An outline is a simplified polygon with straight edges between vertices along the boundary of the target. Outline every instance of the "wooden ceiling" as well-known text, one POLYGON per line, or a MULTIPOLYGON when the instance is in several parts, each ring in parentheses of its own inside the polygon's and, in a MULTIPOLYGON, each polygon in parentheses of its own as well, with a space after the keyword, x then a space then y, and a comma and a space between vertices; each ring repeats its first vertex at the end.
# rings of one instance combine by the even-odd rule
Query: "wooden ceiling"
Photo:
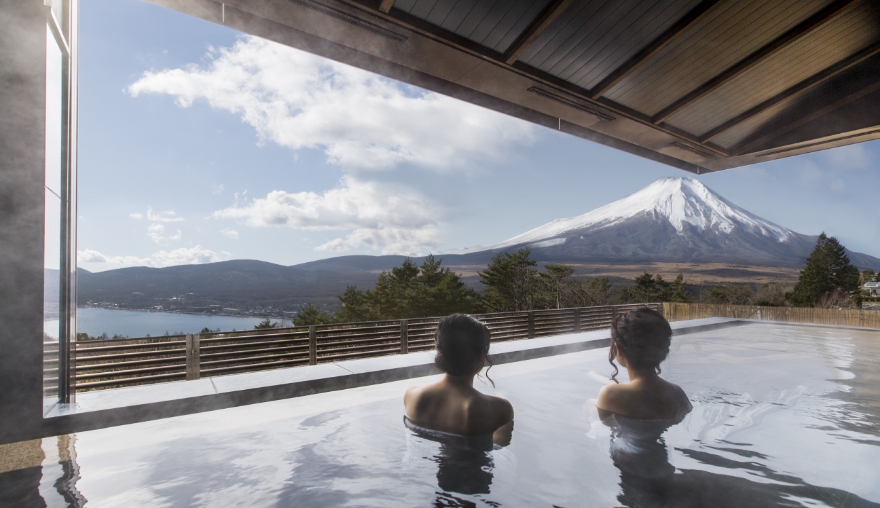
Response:
POLYGON ((277 0, 150 0, 161 5, 362 68, 699 174, 880 138, 880 0, 277 0))

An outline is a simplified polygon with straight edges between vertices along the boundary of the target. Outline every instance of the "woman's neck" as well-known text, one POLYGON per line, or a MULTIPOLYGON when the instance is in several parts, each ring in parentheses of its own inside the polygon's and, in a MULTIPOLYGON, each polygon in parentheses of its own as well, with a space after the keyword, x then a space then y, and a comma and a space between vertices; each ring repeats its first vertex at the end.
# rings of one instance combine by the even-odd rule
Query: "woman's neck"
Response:
POLYGON ((655 369, 635 369, 627 367, 627 371, 630 382, 637 381, 653 381, 660 378, 655 369))
POLYGON ((469 375, 463 375, 457 376, 446 373, 443 380, 445 384, 456 387, 460 387, 473 388, 473 385, 475 374, 469 375))

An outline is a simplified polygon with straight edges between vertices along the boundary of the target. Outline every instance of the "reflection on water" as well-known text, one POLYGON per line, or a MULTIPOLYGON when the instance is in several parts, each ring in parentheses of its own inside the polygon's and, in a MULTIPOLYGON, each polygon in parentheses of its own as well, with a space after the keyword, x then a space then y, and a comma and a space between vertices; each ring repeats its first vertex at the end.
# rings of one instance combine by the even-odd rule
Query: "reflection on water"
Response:
MULTIPOLYGON (((703 470, 677 469, 669 462, 669 452, 662 434, 678 422, 667 420, 637 420, 607 413, 601 420, 611 428, 610 455, 614 464, 620 471, 620 492, 616 499, 625 506, 630 508, 695 507, 796 506, 875 507, 880 504, 869 502, 843 490, 809 485, 800 478, 779 473, 753 460, 733 460, 705 451, 677 448, 676 451, 703 464, 731 472, 738 470, 751 472, 763 480, 759 482, 729 474, 718 474, 703 470)), ((727 452, 749 459, 767 460, 771 458, 760 453, 741 448, 751 446, 746 443, 731 443, 727 447, 709 446, 703 447, 727 452)))
POLYGON ((666 430, 681 420, 639 420, 604 412, 602 422, 610 427, 612 432, 609 443, 611 460, 621 473, 621 483, 622 493, 617 499, 627 506, 665 507, 673 496, 672 479, 675 469, 669 461, 667 447, 662 435, 666 430))
POLYGON ((46 508, 62 507, 79 508, 86 505, 86 499, 77 488, 77 483, 80 479, 80 469, 76 459, 75 435, 64 435, 50 438, 16 443, 0 446, 0 507, 33 508, 46 508))
POLYGON ((644 422, 618 417, 606 424, 595 415, 584 418, 584 400, 595 395, 608 374, 607 351, 598 350, 497 366, 492 371, 499 389, 480 385, 480 390, 509 399, 516 409, 516 431, 510 446, 432 438, 401 426, 401 394, 413 380, 134 424, 0 447, 0 507, 167 506, 327 507, 338 506, 648 507, 742 507, 785 506, 859 508, 880 506, 880 333, 863 332, 834 336, 826 329, 750 325, 677 338, 662 375, 688 392, 694 409, 680 422, 644 422))
POLYGON ((413 424, 404 417, 404 423, 407 429, 407 451, 404 458, 404 467, 415 469, 425 469, 425 464, 436 464, 436 477, 438 490, 433 506, 438 507, 465 507, 476 506, 476 502, 488 506, 501 506, 498 502, 486 498, 492 491, 497 459, 507 474, 515 472, 515 461, 509 451, 493 443, 491 435, 469 437, 426 429, 413 424))

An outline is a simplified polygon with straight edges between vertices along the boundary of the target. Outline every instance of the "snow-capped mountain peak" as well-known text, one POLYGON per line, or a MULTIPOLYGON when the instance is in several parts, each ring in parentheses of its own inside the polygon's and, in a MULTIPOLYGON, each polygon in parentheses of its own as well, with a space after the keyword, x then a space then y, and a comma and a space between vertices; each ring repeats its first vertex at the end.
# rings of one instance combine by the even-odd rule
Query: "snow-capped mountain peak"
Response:
POLYGON ((579 233, 595 231, 612 226, 633 218, 646 217, 668 222, 678 234, 684 236, 687 229, 702 231, 710 230, 716 234, 730 234, 738 230, 783 243, 796 233, 757 216, 728 201, 694 178, 684 177, 669 177, 658 180, 629 196, 577 217, 558 219, 491 247, 495 249, 524 244, 543 244, 536 247, 549 246, 551 241, 554 245, 564 242, 565 233, 579 233))

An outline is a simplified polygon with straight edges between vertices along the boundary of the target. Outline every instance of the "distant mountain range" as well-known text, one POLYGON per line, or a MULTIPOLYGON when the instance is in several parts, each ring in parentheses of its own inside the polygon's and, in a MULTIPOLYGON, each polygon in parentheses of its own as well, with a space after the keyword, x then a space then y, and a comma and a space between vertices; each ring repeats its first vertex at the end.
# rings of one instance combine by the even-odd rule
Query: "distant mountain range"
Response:
MULTIPOLYGON (((534 258, 543 262, 564 262, 576 264, 707 263, 792 269, 801 267, 816 243, 817 237, 800 234, 759 217, 730 202, 693 178, 664 178, 627 197, 577 217, 556 220, 491 247, 458 250, 438 255, 446 266, 470 273, 464 279, 471 284, 478 284, 474 274, 498 252, 530 247, 534 258)), ((80 269, 78 284, 79 302, 117 302, 132 307, 148 307, 160 301, 166 309, 170 305, 188 306, 217 304, 225 306, 251 308, 257 307, 294 308, 307 301, 334 304, 348 283, 363 288, 372 287, 379 272, 400 265, 405 256, 342 256, 287 267, 260 261, 240 260, 162 268, 133 267, 93 273, 80 269), (182 295, 184 300, 169 301, 182 295)), ((880 259, 869 255, 848 251, 851 261, 861 268, 880 269, 880 259)))

